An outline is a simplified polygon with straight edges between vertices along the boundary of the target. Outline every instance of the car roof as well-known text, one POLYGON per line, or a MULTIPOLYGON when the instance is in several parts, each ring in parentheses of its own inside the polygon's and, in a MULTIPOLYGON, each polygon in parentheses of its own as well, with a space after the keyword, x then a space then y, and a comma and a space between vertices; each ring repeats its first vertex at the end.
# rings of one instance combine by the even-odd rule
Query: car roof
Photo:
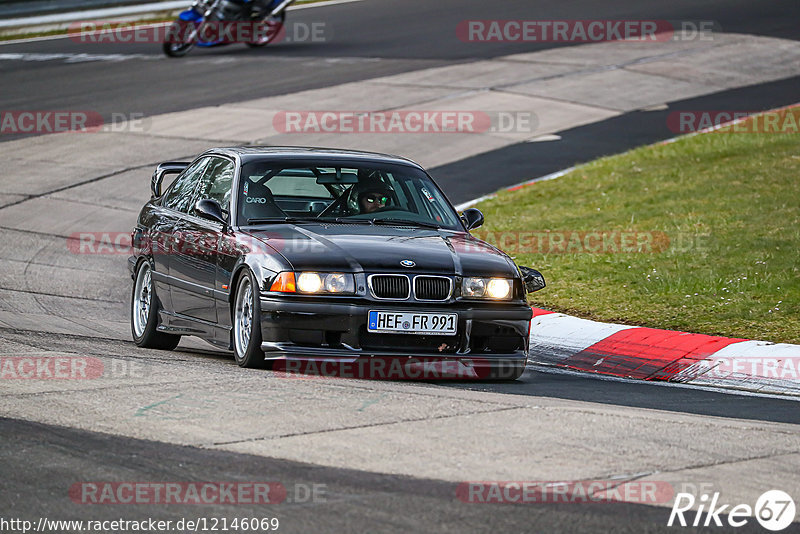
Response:
POLYGON ((224 147, 211 149, 206 152, 226 155, 240 159, 243 164, 252 161, 267 158, 277 160, 328 161, 362 163, 382 163, 399 164, 423 169, 418 163, 403 157, 386 154, 361 151, 325 148, 309 147, 254 146, 243 146, 239 147, 224 147))

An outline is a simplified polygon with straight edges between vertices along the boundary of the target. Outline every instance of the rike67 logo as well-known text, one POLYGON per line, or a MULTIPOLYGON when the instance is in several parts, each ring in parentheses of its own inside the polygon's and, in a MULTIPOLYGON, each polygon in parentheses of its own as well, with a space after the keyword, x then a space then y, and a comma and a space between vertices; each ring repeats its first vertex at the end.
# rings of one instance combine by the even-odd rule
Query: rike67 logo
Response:
POLYGON ((750 523, 753 516, 763 528, 772 531, 780 531, 789 527, 794 521, 796 514, 796 507, 793 498, 785 492, 780 490, 770 490, 760 495, 753 508, 748 504, 721 504, 720 499, 720 492, 715 492, 710 496, 705 492, 697 499, 693 494, 681 492, 677 494, 666 526, 677 526, 706 527, 713 526, 722 527, 726 521, 730 527, 741 527, 750 523))

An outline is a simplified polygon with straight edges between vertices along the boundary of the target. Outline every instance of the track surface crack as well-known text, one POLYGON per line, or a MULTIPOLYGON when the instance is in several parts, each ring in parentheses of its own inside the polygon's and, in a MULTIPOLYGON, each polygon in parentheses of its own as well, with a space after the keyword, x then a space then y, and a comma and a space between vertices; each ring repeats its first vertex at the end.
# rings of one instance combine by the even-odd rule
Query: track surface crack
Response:
POLYGON ((261 437, 221 442, 215 442, 204 447, 215 447, 261 441, 267 441, 292 437, 315 435, 367 428, 371 428, 418 422, 450 419, 459 417, 524 409, 530 408, 527 406, 508 406, 490 410, 478 410, 454 414, 429 417, 424 417, 385 422, 367 424, 303 432, 292 433, 266 437, 261 437))

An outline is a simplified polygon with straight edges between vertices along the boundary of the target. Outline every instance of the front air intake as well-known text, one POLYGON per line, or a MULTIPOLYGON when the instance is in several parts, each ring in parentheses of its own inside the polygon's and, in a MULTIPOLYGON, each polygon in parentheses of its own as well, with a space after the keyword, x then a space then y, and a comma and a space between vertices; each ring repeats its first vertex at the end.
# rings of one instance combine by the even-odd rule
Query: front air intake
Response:
POLYGON ((404 275, 372 275, 369 280, 372 293, 376 299, 407 300, 410 296, 410 285, 409 278, 404 275))
POLYGON ((452 284, 451 279, 445 277, 425 276, 417 276, 414 281, 414 291, 416 300, 433 301, 446 301, 450 296, 452 284))

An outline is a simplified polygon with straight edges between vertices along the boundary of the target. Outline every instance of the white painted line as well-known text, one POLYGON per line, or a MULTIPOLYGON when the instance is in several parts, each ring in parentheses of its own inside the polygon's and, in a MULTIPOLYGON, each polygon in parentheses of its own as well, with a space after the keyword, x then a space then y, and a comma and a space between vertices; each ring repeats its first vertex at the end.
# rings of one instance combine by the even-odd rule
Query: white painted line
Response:
POLYGON ((491 193, 493 194, 486 195, 455 206, 454 206, 457 211, 462 211, 467 209, 485 200, 488 200, 495 197, 497 193, 491 193))
POLYGON ((558 135, 554 134, 548 134, 526 140, 526 142, 532 143, 541 142, 547 142, 558 141, 562 139, 562 137, 558 135))
POLYGON ((665 103, 662 103, 641 108, 637 111, 644 112, 649 112, 664 111, 669 109, 669 105, 665 103))
POLYGON ((289 7, 288 10, 297 10, 317 7, 321 7, 365 1, 363 0, 327 0, 327 1, 298 4, 289 7))
MULTIPOLYGON (((515 185, 505 188, 499 191, 504 191, 518 187, 523 187, 536 182, 552 180, 560 177, 581 166, 568 167, 569 168, 525 181, 515 185)), ((491 194, 480 197, 455 206, 456 211, 462 211, 471 207, 481 202, 495 197, 498 193, 491 193, 491 194)))
POLYGON ((0 53, 0 61, 16 61, 37 62, 63 60, 67 63, 76 63, 102 61, 119 62, 133 59, 154 60, 161 60, 162 58, 157 55, 135 54, 97 54, 75 53, 0 53))

